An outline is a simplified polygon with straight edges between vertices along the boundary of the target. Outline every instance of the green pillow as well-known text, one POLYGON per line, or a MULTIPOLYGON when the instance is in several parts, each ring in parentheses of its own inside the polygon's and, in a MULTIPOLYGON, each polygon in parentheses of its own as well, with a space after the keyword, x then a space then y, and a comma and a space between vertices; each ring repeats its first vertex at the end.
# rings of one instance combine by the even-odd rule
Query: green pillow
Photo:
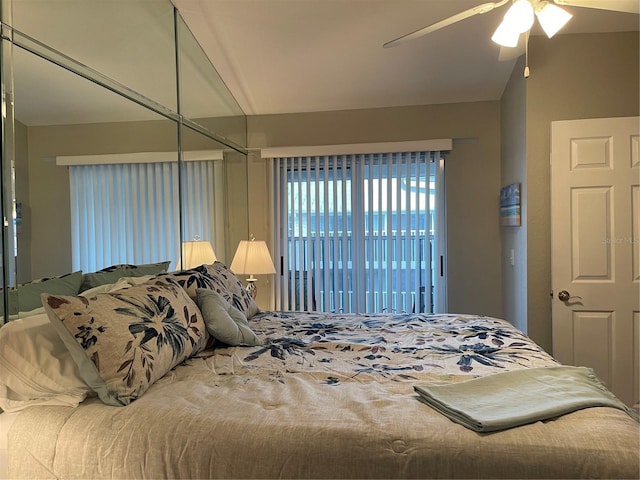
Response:
MULTIPOLYGON (((81 284, 83 275, 81 270, 58 277, 40 279, 19 286, 9 290, 8 294, 9 302, 9 314, 14 315, 20 312, 27 312, 42 307, 41 294, 46 293, 61 295, 77 295, 81 284)), ((2 300, 0 296, 0 309, 2 306, 2 300)))
POLYGON ((137 277, 149 275, 156 275, 160 273, 166 272, 170 264, 170 261, 166 261, 152 264, 134 265, 124 264, 111 266, 93 273, 88 273, 83 275, 83 279, 80 288, 80 292, 102 285, 116 283, 121 277, 137 277))
POLYGON ((239 310, 233 306, 219 294, 212 290, 196 288, 197 299, 197 303, 202 313, 206 327, 210 334, 219 341, 231 346, 253 346, 260 345, 261 343, 249 326, 246 316, 239 310))

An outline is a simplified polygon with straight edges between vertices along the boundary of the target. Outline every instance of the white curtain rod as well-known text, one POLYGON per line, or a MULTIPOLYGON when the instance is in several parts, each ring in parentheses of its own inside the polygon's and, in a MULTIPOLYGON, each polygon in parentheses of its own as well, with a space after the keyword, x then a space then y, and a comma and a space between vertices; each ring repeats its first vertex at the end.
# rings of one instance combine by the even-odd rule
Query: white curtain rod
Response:
POLYGON ((331 155, 366 154, 379 153, 388 153, 418 151, 450 151, 452 148, 453 139, 435 139, 430 140, 399 142, 388 142, 332 145, 311 146, 273 147, 261 149, 260 152, 262 158, 301 157, 331 155))
MULTIPOLYGON (((177 162, 177 152, 139 152, 133 153, 111 154, 68 156, 55 156, 56 164, 65 166, 76 165, 118 164, 131 163, 148 163, 171 162, 177 162)), ((199 151, 183 151, 183 161, 200 161, 223 160, 223 150, 201 150, 199 151)))

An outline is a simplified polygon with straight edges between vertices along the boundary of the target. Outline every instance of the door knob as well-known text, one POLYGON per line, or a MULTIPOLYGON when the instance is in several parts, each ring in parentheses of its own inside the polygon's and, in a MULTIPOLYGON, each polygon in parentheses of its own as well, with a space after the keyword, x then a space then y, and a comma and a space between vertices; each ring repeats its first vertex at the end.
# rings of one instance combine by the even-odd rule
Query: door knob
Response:
POLYGON ((565 290, 563 290, 558 293, 558 297, 560 301, 566 302, 574 299, 578 299, 582 300, 582 297, 578 296, 571 296, 569 292, 565 290))

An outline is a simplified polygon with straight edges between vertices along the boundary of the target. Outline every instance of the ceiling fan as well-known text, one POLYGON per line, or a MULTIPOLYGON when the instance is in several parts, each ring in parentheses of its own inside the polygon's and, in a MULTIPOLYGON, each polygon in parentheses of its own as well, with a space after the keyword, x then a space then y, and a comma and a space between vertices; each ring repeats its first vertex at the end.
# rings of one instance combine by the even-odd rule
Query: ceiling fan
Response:
MULTIPOLYGON (((556 33, 571 19, 572 15, 560 6, 579 7, 640 14, 640 1, 635 0, 500 0, 482 4, 382 44, 386 48, 393 47, 403 43, 420 37, 476 15, 486 13, 503 6, 509 2, 513 3, 505 14, 504 19, 492 36, 492 40, 503 47, 511 49, 520 50, 524 44, 520 38, 523 33, 528 40, 528 35, 536 17, 549 39, 556 33)), ((509 55, 501 53, 501 59, 507 59, 509 55)))

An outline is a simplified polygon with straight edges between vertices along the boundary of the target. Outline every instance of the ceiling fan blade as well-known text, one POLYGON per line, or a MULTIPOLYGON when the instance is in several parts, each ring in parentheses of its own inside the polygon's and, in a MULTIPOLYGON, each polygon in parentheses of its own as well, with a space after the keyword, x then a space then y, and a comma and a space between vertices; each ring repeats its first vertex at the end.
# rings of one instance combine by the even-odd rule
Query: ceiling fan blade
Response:
POLYGON ((607 1, 599 0, 554 0, 554 3, 560 6, 589 8, 631 13, 640 14, 640 2, 637 0, 605 0, 607 1))
POLYGON ((392 40, 383 44, 384 48, 392 47, 433 32, 475 15, 486 13, 507 3, 510 0, 499 0, 501 1, 482 4, 467 10, 415 31, 392 40))

